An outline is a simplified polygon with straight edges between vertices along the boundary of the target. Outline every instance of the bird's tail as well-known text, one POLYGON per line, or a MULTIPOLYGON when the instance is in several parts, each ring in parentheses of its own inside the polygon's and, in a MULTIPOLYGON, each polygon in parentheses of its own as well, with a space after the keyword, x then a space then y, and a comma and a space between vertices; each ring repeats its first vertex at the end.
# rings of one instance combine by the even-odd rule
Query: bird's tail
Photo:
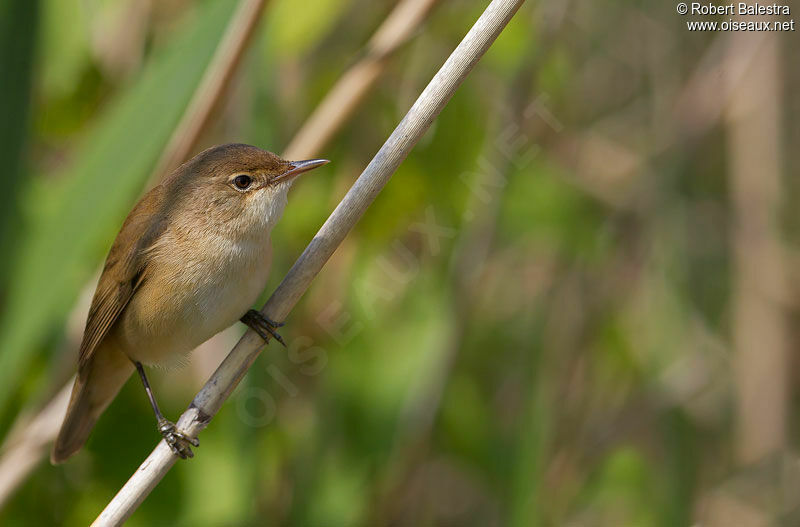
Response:
POLYGON ((101 348, 82 366, 76 377, 66 415, 51 453, 51 462, 55 464, 63 462, 76 452, 83 446, 100 415, 112 401, 134 370, 134 366, 124 354, 114 349, 101 348))

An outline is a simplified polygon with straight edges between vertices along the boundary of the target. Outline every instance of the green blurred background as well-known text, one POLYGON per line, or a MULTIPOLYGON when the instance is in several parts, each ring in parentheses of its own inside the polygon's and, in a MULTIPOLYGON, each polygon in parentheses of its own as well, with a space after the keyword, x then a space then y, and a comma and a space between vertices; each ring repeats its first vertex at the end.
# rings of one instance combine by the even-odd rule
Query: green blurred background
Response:
MULTIPOLYGON (((727 19, 678 15, 670 2, 528 0, 291 313, 283 332, 289 351, 270 345, 205 432, 196 458, 177 464, 129 521, 128 525, 316 525, 589 526, 800 525, 800 463, 794 447, 799 421, 793 411, 800 224, 791 206, 798 197, 799 100, 798 33, 689 32, 685 21, 727 19)), ((3 435, 46 404, 71 375, 97 271, 122 221, 143 190, 201 78, 237 4, 229 0, 0 0, 0 160, 0 408, 3 435)), ((280 153, 339 77, 368 53, 368 40, 396 4, 363 0, 269 1, 237 71, 191 154, 218 143, 246 142, 280 153)), ((318 155, 334 162, 295 185, 284 218, 274 233, 275 261, 263 302, 486 4, 482 2, 441 0, 386 63, 375 84, 318 155)), ((2 502, 2 525, 86 525, 93 520, 157 442, 153 418, 140 384, 132 379, 102 418, 85 449, 61 467, 42 460, 2 502)), ((176 419, 244 329, 239 324, 201 347, 185 369, 151 372, 164 413, 176 419)))

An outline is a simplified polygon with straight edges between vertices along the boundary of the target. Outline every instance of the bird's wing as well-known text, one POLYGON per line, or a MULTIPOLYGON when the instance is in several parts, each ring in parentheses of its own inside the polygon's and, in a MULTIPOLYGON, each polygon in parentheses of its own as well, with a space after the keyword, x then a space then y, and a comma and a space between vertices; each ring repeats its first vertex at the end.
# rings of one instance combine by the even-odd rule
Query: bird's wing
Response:
POLYGON ((147 193, 137 204, 126 219, 110 250, 90 307, 79 355, 79 372, 83 372, 97 348, 121 314, 146 276, 147 258, 145 249, 149 247, 162 231, 164 222, 153 221, 153 217, 163 217, 164 194, 163 187, 159 185, 147 193))

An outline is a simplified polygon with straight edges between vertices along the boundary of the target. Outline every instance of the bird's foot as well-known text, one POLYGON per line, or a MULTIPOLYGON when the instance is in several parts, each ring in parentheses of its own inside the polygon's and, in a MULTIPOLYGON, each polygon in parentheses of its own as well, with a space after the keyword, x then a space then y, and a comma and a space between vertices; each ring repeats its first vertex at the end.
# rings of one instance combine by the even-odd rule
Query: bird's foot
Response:
POLYGON ((270 340, 268 334, 283 345, 285 347, 287 347, 283 339, 275 330, 283 326, 284 324, 273 321, 260 312, 252 309, 251 308, 240 320, 262 337, 266 341, 270 340))
POLYGON ((164 439, 174 453, 182 459, 191 458, 195 455, 189 446, 199 447, 199 439, 193 438, 178 430, 175 424, 163 417, 158 420, 158 429, 164 439))

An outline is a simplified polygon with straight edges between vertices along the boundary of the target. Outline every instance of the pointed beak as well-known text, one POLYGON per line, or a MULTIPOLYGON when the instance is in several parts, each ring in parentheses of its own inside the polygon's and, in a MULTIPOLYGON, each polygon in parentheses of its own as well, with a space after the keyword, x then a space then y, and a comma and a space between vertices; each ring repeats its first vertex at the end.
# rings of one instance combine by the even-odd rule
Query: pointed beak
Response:
POLYGON ((331 161, 324 159, 308 159, 310 160, 292 161, 289 162, 289 169, 272 180, 272 183, 283 182, 292 180, 298 175, 329 163, 331 161))

